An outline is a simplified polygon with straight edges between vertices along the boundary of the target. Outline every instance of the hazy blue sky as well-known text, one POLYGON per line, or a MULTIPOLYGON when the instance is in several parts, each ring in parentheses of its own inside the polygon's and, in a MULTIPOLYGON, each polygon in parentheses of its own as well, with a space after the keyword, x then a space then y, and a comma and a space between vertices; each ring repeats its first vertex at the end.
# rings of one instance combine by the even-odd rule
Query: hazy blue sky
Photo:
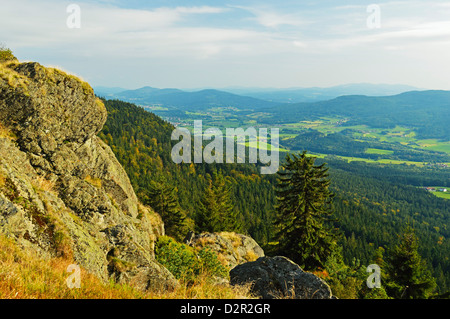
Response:
POLYGON ((0 0, 0 41, 12 49, 20 60, 37 61, 48 66, 57 66, 86 80, 94 86, 118 86, 126 88, 136 88, 144 86, 189 88, 238 86, 257 87, 296 87, 329 86, 358 82, 407 84, 423 88, 450 89, 450 2, 436 0, 410 1, 225 1, 221 0, 157 1, 122 1, 0 0), (76 20, 73 11, 67 12, 68 5, 74 3, 80 7, 80 28, 70 28, 76 20))

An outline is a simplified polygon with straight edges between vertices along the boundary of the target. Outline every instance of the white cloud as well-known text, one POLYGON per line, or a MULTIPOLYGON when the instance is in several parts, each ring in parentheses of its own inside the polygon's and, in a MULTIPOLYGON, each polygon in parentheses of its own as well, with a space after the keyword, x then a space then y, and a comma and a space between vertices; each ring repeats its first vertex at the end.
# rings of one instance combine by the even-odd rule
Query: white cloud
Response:
POLYGON ((434 22, 425 23, 410 27, 410 28, 398 31, 386 32, 372 38, 379 40, 394 40, 398 41, 407 40, 412 40, 416 41, 419 40, 427 42, 441 39, 445 39, 450 41, 450 21, 440 21, 434 22))
POLYGON ((244 10, 252 14, 254 16, 248 19, 256 22, 261 25, 265 27, 272 28, 276 28, 282 26, 299 26, 304 25, 308 23, 302 16, 297 13, 281 13, 276 11, 276 8, 271 7, 271 8, 263 6, 229 6, 231 7, 244 10))
POLYGON ((229 8, 215 7, 205 6, 202 6, 198 7, 177 7, 173 10, 180 13, 195 14, 206 14, 223 13, 229 11, 229 8))
POLYGON ((157 8, 153 10, 144 10, 120 8, 108 5, 100 5, 80 2, 82 27, 78 30, 69 30, 66 24, 66 20, 69 15, 65 10, 69 3, 54 0, 40 1, 15 0, 17 1, 0 1, 0 29, 9 31, 5 36, 10 38, 13 42, 21 46, 35 46, 38 42, 47 44, 55 41, 61 44, 74 40, 74 34, 78 34, 81 41, 96 38, 100 41, 105 38, 114 37, 121 38, 123 34, 136 32, 149 33, 163 29, 171 28, 188 16, 195 14, 213 14, 225 12, 230 9, 206 6, 194 7, 157 8), (30 42, 31 38, 35 39, 30 42))
MULTIPOLYGON (((291 47, 292 39, 278 33, 229 27, 196 27, 183 25, 184 19, 188 19, 191 15, 224 13, 231 10, 227 8, 206 6, 168 8, 164 7, 151 10, 128 9, 107 5, 80 3, 81 13, 81 29, 69 29, 66 24, 67 17, 66 8, 67 4, 49 0, 41 2, 17 0, 14 5, 8 6, 0 14, 0 29, 10 29, 9 37, 3 40, 15 48, 44 48, 50 50, 64 51, 68 56, 100 57, 104 56, 134 59, 169 57, 187 59, 205 59, 227 54, 236 55, 240 57, 286 51, 291 47), (23 19, 13 19, 20 11, 23 19), (24 6, 27 10, 21 10, 24 6)), ((265 23, 272 26, 282 24, 281 17, 268 14, 265 23)), ((294 21, 286 21, 294 25, 294 21)))
MULTIPOLYGON (((438 1, 396 1, 381 3, 382 28, 370 31, 366 24, 366 6, 334 6, 327 8, 315 9, 300 6, 291 8, 262 5, 221 7, 205 0, 206 5, 169 7, 149 9, 129 9, 116 6, 113 1, 91 3, 79 1, 82 22, 80 29, 69 29, 66 25, 68 1, 46 0, 41 1, 21 0, 0 0, 0 30, 6 30, 0 40, 26 58, 59 65, 76 73, 82 73, 88 80, 93 77, 109 80, 113 77, 123 77, 130 81, 144 82, 149 76, 159 80, 183 82, 197 77, 197 86, 201 86, 202 75, 206 74, 218 81, 230 79, 245 81, 295 81, 297 72, 301 78, 312 79, 339 78, 351 75, 341 70, 349 69, 356 70, 361 57, 374 60, 383 60, 383 67, 394 57, 393 64, 426 61, 429 68, 444 71, 447 58, 446 51, 450 37, 450 22, 448 18, 449 6, 438 1), (429 62, 423 52, 430 43, 437 50, 429 62)), ((367 65, 358 65, 363 70, 367 65)), ((292 82, 289 86, 300 84, 292 82)))

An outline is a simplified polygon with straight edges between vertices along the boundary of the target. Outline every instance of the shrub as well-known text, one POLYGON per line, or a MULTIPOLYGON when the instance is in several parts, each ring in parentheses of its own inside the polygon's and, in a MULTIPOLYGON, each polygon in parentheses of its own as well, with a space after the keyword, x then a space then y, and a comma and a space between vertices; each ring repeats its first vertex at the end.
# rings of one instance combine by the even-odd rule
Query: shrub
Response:
POLYGON ((208 277, 216 277, 228 278, 228 270, 225 266, 221 264, 216 253, 207 248, 196 249, 187 245, 177 242, 173 238, 166 236, 162 236, 157 240, 155 251, 156 259, 170 271, 177 279, 181 279, 192 283, 198 276, 205 275, 208 277))
POLYGON ((18 60, 17 59, 13 54, 12 51, 8 48, 6 48, 2 46, 0 46, 0 62, 10 61, 14 60, 18 60))
POLYGON ((198 261, 201 267, 201 271, 208 274, 208 275, 221 277, 224 278, 228 278, 229 272, 227 268, 219 261, 217 253, 216 253, 211 250, 207 248, 202 248, 198 254, 199 258, 198 261))
POLYGON ((155 255, 157 260, 169 270, 177 279, 184 278, 189 279, 195 277, 195 272, 196 256, 193 250, 189 246, 182 244, 178 243, 173 239, 167 236, 163 236, 158 239, 156 244, 155 251, 155 255))

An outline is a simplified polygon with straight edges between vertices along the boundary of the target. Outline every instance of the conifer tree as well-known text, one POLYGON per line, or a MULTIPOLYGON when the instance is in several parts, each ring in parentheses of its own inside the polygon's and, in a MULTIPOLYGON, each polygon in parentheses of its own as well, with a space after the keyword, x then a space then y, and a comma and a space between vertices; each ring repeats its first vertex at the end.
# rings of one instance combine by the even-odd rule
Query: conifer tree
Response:
POLYGON ((231 231, 238 232, 242 230, 242 223, 240 222, 239 213, 234 203, 234 199, 231 186, 221 173, 216 180, 215 190, 216 190, 217 201, 219 205, 219 223, 222 227, 219 227, 220 231, 231 231))
POLYGON ((398 299, 424 299, 428 298, 435 287, 435 280, 432 276, 425 262, 421 257, 418 251, 419 243, 418 239, 413 228, 408 226, 400 236, 398 244, 392 248, 388 257, 387 264, 387 269, 389 281, 387 289, 389 295, 398 299))
POLYGON ((218 207, 211 179, 208 180, 208 185, 205 189, 201 199, 198 203, 198 208, 196 212, 195 219, 195 230, 198 232, 214 232, 218 227, 218 214, 218 207))
POLYGON ((179 241, 183 240, 188 230, 186 219, 186 215, 179 206, 177 195, 177 189, 169 184, 164 178, 161 178, 157 181, 151 181, 145 196, 144 203, 153 208, 161 217, 164 223, 165 230, 166 234, 174 238, 179 241))
POLYGON ((242 228, 242 224, 240 221, 238 211, 233 202, 233 198, 231 188, 222 174, 219 173, 214 175, 214 181, 209 177, 207 189, 206 188, 202 197, 198 204, 198 208, 195 219, 197 231, 217 232, 224 231, 232 231, 239 232, 242 228))
POLYGON ((315 166, 315 158, 307 156, 307 152, 305 151, 299 155, 287 154, 286 161, 278 173, 276 193, 277 203, 276 207, 277 215, 274 226, 278 228, 277 236, 280 252, 307 270, 323 268, 327 258, 331 255, 336 246, 337 233, 326 223, 331 220, 332 211, 331 202, 334 195, 329 189, 330 182, 325 164, 315 166))

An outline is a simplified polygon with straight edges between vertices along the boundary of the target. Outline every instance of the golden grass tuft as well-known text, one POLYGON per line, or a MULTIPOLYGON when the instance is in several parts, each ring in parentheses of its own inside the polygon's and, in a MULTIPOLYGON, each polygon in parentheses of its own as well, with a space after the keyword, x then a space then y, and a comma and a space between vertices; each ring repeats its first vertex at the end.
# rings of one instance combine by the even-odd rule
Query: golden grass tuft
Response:
POLYGON ((196 246, 201 247, 203 247, 211 245, 215 243, 215 240, 213 238, 207 237, 202 237, 198 239, 196 243, 196 246))
POLYGON ((242 246, 242 239, 238 234, 231 232, 220 232, 219 235, 231 241, 232 245, 235 249, 241 246, 242 246))
POLYGON ((55 187, 55 183, 52 181, 48 180, 41 176, 38 176, 37 178, 32 181, 32 185, 38 190, 48 192, 55 192, 54 187, 55 187))
POLYGON ((16 140, 17 138, 13 132, 12 132, 7 128, 0 123, 0 138, 5 138, 11 140, 16 140))
POLYGON ((85 181, 89 183, 90 184, 95 187, 100 188, 102 187, 102 180, 98 178, 97 178, 89 175, 85 177, 85 181))
POLYGON ((18 87, 22 88, 25 92, 27 91, 27 87, 29 83, 28 78, 11 69, 10 66, 14 64, 18 64, 18 62, 16 61, 9 61, 7 62, 0 62, 0 78, 8 82, 8 85, 14 88, 18 88, 18 87))
POLYGON ((0 189, 6 185, 6 178, 3 174, 1 170, 0 172, 0 189))
POLYGON ((78 75, 75 75, 69 72, 64 70, 63 71, 61 67, 45 67, 46 72, 50 79, 54 80, 55 79, 55 75, 64 77, 75 80, 81 84, 84 94, 88 95, 89 94, 93 95, 94 91, 92 87, 78 75))
POLYGON ((256 261, 259 257, 254 251, 249 251, 251 250, 247 251, 245 255, 242 257, 248 262, 256 261))

